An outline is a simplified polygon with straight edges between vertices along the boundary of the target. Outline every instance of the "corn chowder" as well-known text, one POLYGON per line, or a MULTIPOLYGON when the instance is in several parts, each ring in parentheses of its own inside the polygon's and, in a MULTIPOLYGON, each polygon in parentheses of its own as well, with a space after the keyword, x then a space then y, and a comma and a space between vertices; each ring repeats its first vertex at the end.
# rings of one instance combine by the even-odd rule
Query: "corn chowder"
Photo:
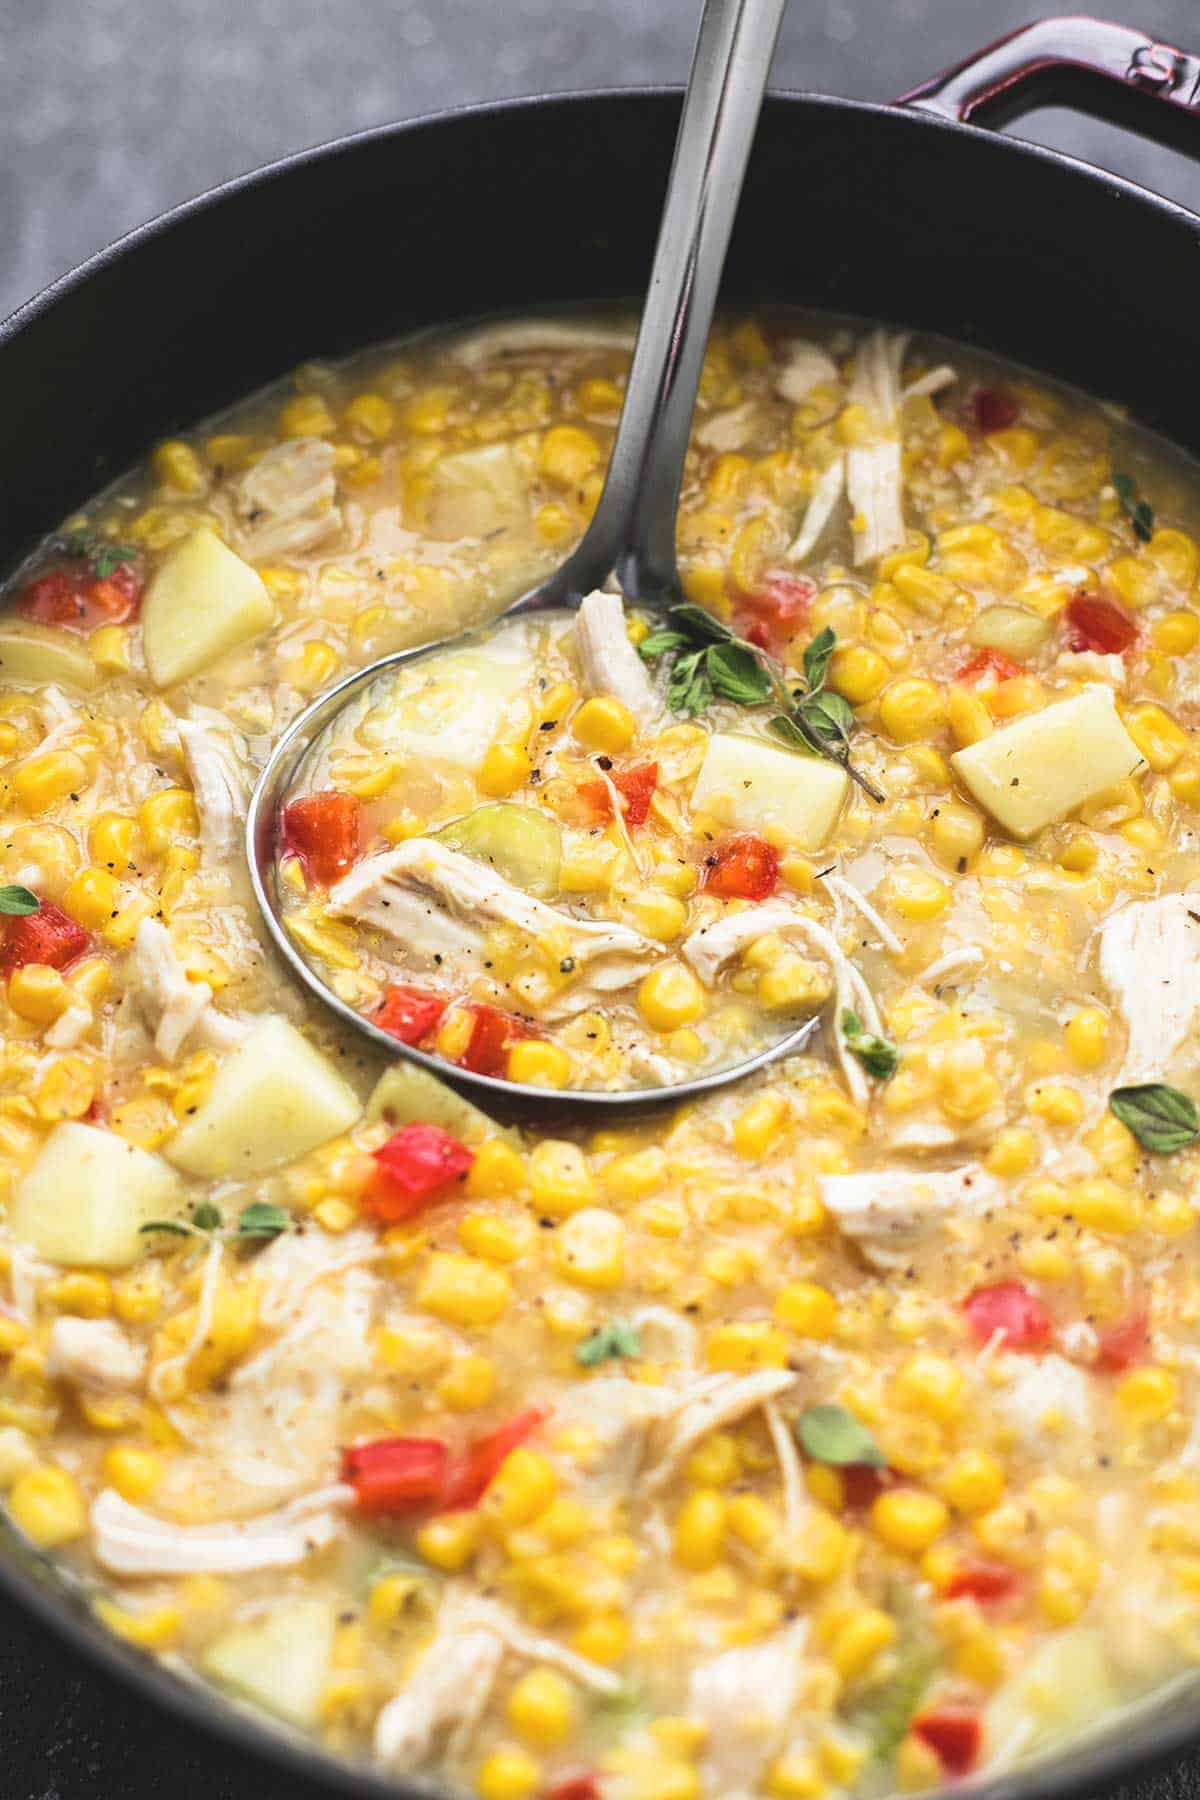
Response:
POLYGON ((426 1072, 338 1033, 271 959, 247 888, 241 838, 248 786, 281 729, 324 685, 380 654, 485 621, 565 555, 597 500, 631 346, 621 322, 532 320, 311 367, 204 431, 160 445, 136 474, 83 511, 14 578, 0 635, 3 1293, 0 1303, 0 1475, 15 1526, 69 1569, 111 1630, 339 1752, 457 1782, 488 1800, 808 1800, 926 1788, 1035 1755, 1192 1667, 1200 1651, 1200 1293, 1196 1249, 1200 650, 1194 477, 1106 409, 955 349, 785 317, 729 321, 709 347, 678 535, 685 604, 664 619, 595 595, 577 617, 519 623, 371 696, 306 774, 281 823, 290 930, 329 981, 404 1042, 551 1089, 696 1068, 801 1015, 821 1021, 810 1052, 698 1105, 585 1135, 501 1128, 426 1072), (409 923, 392 937, 371 914, 402 889, 409 923), (415 925, 460 955, 446 980, 415 925))

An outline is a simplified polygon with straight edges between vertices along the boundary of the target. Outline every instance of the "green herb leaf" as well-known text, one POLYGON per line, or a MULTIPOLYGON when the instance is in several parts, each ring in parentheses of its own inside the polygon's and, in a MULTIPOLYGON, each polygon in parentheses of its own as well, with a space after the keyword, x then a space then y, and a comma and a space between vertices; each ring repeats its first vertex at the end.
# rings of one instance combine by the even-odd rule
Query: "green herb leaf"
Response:
POLYGON ((684 656, 677 657, 671 671, 668 683, 668 703, 673 712, 694 716, 704 711, 713 698, 712 686, 707 673, 706 663, 707 649, 702 648, 684 656))
POLYGON ((689 641, 683 633, 668 629, 664 629, 647 636, 637 647, 640 655, 647 661, 652 661, 671 651, 686 647, 689 641))
POLYGON ((686 633, 690 641, 705 643, 720 643, 738 641, 735 633, 721 621, 699 606, 688 603, 681 603, 669 607, 669 615, 676 628, 686 633))
POLYGON ((847 701, 836 693, 825 691, 802 701, 797 708, 807 726, 826 744, 846 743, 854 724, 853 713, 847 701))
POLYGON ((886 1467, 886 1459, 871 1434, 849 1410, 837 1404, 824 1404, 805 1408, 796 1424, 796 1435, 803 1450, 812 1460, 835 1466, 867 1466, 877 1468, 886 1467))
POLYGON ((262 1202, 249 1204, 239 1215, 236 1234, 240 1238, 274 1238, 291 1229, 294 1222, 290 1213, 278 1206, 262 1202))
POLYGON ((1118 1088, 1110 1094, 1109 1105, 1112 1112, 1134 1135, 1143 1148, 1155 1154, 1172 1154, 1200 1140, 1200 1114, 1191 1098, 1180 1090, 1164 1083, 1144 1083, 1118 1088))
POLYGON ((575 1352, 576 1360, 585 1367, 592 1367, 610 1359, 637 1358, 640 1354, 640 1342, 636 1328, 623 1318, 613 1318, 601 1326, 578 1345, 575 1352))
POLYGON ((710 646, 706 656, 706 670, 714 692, 722 698, 741 704, 751 705, 763 703, 771 697, 772 685, 769 676, 753 653, 737 642, 710 646))
POLYGON ((26 887, 19 885, 2 885, 0 889, 0 915, 15 916, 26 916, 38 912, 41 903, 36 895, 26 887))
POLYGON ((1112 484, 1124 512, 1130 521, 1135 536, 1142 542, 1148 542, 1153 534, 1155 523, 1154 511, 1146 500, 1140 497, 1135 479, 1129 473, 1122 472, 1113 474, 1112 484))
POLYGON ((95 552, 92 558, 92 571, 97 577, 104 579, 111 575, 121 563, 135 559, 138 553, 134 547, 117 544, 106 544, 95 552))
POLYGON ((851 1723, 869 1739, 871 1762, 890 1770, 896 1753, 905 1737, 940 1663, 937 1651, 926 1632, 914 1637, 903 1633, 895 1647, 895 1671, 854 1712, 851 1723))
POLYGON ((803 667, 809 695, 814 696, 823 688, 831 658, 836 646, 836 635, 832 627, 826 626, 811 641, 804 652, 803 667))
POLYGON ((136 547, 112 542, 93 533, 77 532, 66 535, 57 542, 60 552, 73 560, 87 560, 92 574, 101 579, 108 578, 122 562, 134 560, 139 553, 136 547))
POLYGON ((768 722, 768 729, 791 749, 812 756, 824 756, 823 747, 806 735, 798 719, 792 715, 778 714, 768 722))
POLYGON ((841 1030, 847 1047, 870 1075, 878 1080, 887 1081, 895 1075, 899 1062, 899 1054, 896 1048, 885 1039, 865 1031, 857 1014, 847 1008, 841 1015, 841 1030))
POLYGON ((222 1223, 222 1214, 219 1208, 211 1202, 201 1202, 195 1209, 193 1215, 193 1222, 200 1231, 212 1231, 218 1229, 222 1223))
POLYGON ((139 1227, 139 1235, 153 1233, 159 1233, 183 1237, 194 1236, 194 1227, 175 1220, 152 1220, 139 1227))

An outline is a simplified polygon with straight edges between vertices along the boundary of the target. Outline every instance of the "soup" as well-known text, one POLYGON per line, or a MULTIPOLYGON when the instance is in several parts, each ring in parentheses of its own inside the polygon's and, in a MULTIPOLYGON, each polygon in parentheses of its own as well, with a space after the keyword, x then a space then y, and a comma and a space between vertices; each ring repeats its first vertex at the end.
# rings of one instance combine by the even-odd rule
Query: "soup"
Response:
POLYGON ((64 527, 11 582, 0 642, 3 1039, 0 1477, 15 1526, 70 1571, 110 1629, 340 1753, 461 1783, 488 1800, 676 1800, 741 1793, 795 1800, 926 1787, 1051 1749, 1189 1669, 1200 1645, 1196 1216, 1200 623, 1195 472, 1103 406, 952 346, 780 314, 723 323, 707 356, 678 521, 683 607, 663 617, 604 592, 575 614, 511 623, 375 688, 314 752, 284 808, 279 876, 291 934, 332 989, 406 1044, 545 1088, 639 1086, 720 1065, 811 1017, 806 1052, 699 1103, 584 1132, 503 1128, 424 1070, 340 1031, 272 958, 245 877, 246 793, 282 729, 318 691, 378 655, 484 624, 564 557, 598 500, 632 342, 621 320, 526 320, 314 365, 192 436, 171 441, 64 527), (447 973, 414 929, 413 895, 458 959, 447 973), (409 909, 396 933, 371 912, 399 886, 409 909))

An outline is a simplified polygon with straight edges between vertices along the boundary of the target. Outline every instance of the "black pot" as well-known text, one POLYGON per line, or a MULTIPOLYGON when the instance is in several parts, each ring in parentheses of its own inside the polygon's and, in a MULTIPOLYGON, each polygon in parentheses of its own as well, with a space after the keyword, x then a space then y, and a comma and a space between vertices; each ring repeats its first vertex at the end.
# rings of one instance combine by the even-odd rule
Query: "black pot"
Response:
MULTIPOLYGON (((159 438, 187 427, 314 356, 335 355, 423 326, 539 306, 638 295, 646 281, 679 112, 677 91, 631 91, 556 97, 468 109, 356 136, 288 159, 187 204, 127 236, 19 310, 0 331, 0 566, 7 566, 159 438)), ((1071 381, 1200 454, 1200 216, 1064 155, 991 136, 966 121, 1010 119, 1047 101, 1082 107, 1192 153, 1200 152, 1200 61, 1117 25, 1077 17, 1034 24, 890 106, 800 95, 767 99, 727 265, 726 297, 741 304, 784 303, 901 322, 973 343, 1071 381)), ((0 1517, 0 1587, 71 1643, 177 1715, 349 1795, 381 1796, 439 1791, 337 1763, 307 1741, 274 1730, 111 1637, 59 1573, 0 1517)), ((1200 1690, 1182 1686, 1031 1776, 999 1775, 976 1786, 984 1800, 1086 1795, 1200 1744, 1200 1690)))

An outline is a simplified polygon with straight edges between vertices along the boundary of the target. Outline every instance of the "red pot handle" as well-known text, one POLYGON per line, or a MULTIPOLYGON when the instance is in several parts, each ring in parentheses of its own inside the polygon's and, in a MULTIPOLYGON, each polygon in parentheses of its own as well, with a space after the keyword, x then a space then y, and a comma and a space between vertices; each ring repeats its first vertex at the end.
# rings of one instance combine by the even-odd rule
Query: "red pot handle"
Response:
POLYGON ((1154 40, 1137 29, 1082 15, 1045 18, 1020 28, 902 96, 897 102, 964 123, 1002 125, 1043 104, 1066 104, 1121 124, 1195 155, 1200 155, 1200 58, 1154 40))

